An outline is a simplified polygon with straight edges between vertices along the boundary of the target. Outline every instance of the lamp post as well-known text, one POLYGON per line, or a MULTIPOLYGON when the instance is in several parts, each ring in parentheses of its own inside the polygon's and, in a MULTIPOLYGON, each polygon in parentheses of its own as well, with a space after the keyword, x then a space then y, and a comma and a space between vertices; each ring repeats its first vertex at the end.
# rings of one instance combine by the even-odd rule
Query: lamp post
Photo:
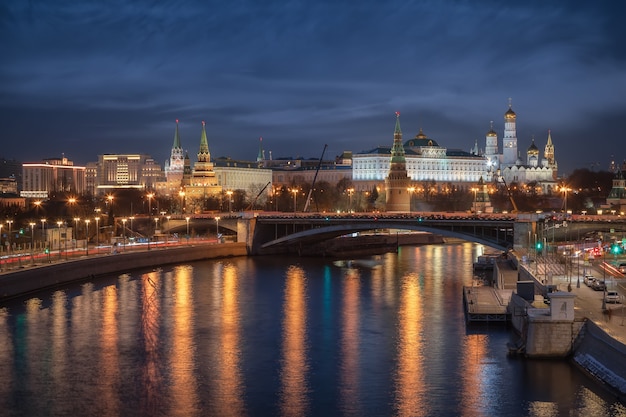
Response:
POLYGON ((184 202, 185 192, 186 191, 182 190, 180 192, 179 190, 180 204, 180 210, 181 216, 184 212, 184 202))
POLYGON ((290 190, 293 194, 294 213, 294 214, 296 213, 297 201, 297 197, 298 189, 296 188, 292 188, 294 189, 290 189, 290 190))
POLYGON ((96 216, 95 218, 96 226, 96 253, 99 253, 99 223, 100 217, 96 216))
POLYGON ((60 260, 62 255, 61 246, 61 226, 63 222, 61 221, 57 221, 57 224, 58 228, 57 228, 59 240, 58 247, 59 256, 59 260, 60 260))
POLYGON ((125 252, 125 232, 127 219, 125 218, 122 219, 123 227, 123 249, 125 252))
POLYGON ((233 212, 232 211, 232 199, 233 191, 231 190, 227 190, 226 193, 228 197, 229 209, 229 213, 233 212))
POLYGON ((153 193, 149 193, 145 196, 148 198, 149 206, 148 216, 151 216, 151 202, 154 195, 153 193))
POLYGON ((12 245, 11 241, 12 227, 13 220, 7 220, 8 228, 8 234, 7 238, 8 248, 8 253, 9 257, 11 255, 12 245))
POLYGON ((89 238, 89 227, 90 221, 89 219, 85 219, 86 231, 86 242, 85 246, 86 250, 86 256, 88 256, 89 238))
POLYGON ((77 227, 79 220, 80 222, 80 218, 76 217, 74 219, 75 224, 74 239, 75 244, 75 248, 77 248, 78 234, 78 225, 77 227))
POLYGON ((189 225, 190 217, 188 216, 185 218, 186 222, 186 232, 187 244, 189 241, 189 225))
POLYGON ((130 221, 130 232, 132 233, 134 229, 133 228, 133 224, 134 216, 130 216, 132 217, 129 217, 130 221))
POLYGON ((603 263, 602 267, 603 271, 603 278, 604 286, 602 302, 602 310, 605 311, 606 309, 606 252, 603 247, 603 263))
POLYGON ((169 233, 170 235, 169 228, 169 221, 171 217, 172 216, 168 215, 166 216, 167 224, 167 230, 166 243, 169 243, 169 233))
POLYGON ((44 218, 41 219, 42 227, 42 237, 43 245, 46 246, 47 238, 45 227, 46 219, 44 218))
POLYGON ((348 188, 347 190, 349 197, 349 201, 348 212, 352 212, 352 196, 354 192, 354 188, 348 188))
POLYGON ((220 217, 218 216, 215 217, 216 225, 216 233, 217 243, 220 243, 219 228, 219 223, 220 217))
POLYGON ((475 214, 476 212, 476 204, 477 194, 478 188, 476 187, 472 187, 471 190, 474 194, 473 199, 472 210, 475 214))
POLYGON ((408 187, 407 190, 409 192, 410 196, 409 212, 412 212, 412 205, 413 195, 416 189, 414 188, 416 187, 410 186, 412 187, 408 187))
POLYGON ((155 246, 156 244, 156 238, 158 227, 159 218, 158 217, 154 217, 155 227, 155 234, 154 232, 155 238, 155 246))
POLYGON ((34 264, 34 228, 36 225, 36 223, 32 222, 29 223, 29 224, 31 228, 31 264, 34 264))
MULTIPOLYGON (((0 222, 0 255, 2 255, 2 228, 3 226, 0 222)), ((2 257, 0 257, 0 271, 2 271, 2 257)))

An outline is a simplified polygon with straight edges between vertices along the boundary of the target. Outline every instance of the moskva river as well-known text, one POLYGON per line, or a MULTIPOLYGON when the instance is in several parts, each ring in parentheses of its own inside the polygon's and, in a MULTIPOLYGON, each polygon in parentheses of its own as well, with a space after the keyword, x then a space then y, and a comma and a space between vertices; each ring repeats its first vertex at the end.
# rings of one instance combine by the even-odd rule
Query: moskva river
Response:
POLYGON ((115 275, 0 305, 0 416, 485 416, 626 416, 626 407, 567 361, 543 361, 508 358, 506 345, 513 331, 500 327, 466 328, 462 305, 462 286, 473 284, 472 262, 483 248, 473 243, 401 248, 398 254, 386 254, 376 261, 351 266, 325 259, 269 257, 214 260, 115 275))

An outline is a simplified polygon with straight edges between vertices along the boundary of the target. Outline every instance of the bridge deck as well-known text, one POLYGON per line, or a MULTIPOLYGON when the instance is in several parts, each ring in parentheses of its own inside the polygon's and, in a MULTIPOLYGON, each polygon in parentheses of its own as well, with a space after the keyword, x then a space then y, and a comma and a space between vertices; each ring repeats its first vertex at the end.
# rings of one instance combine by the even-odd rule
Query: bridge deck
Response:
POLYGON ((482 322, 508 322, 510 318, 510 314, 507 309, 508 299, 511 291, 500 291, 492 287, 483 286, 485 287, 464 287, 463 292, 463 298, 467 323, 482 322))

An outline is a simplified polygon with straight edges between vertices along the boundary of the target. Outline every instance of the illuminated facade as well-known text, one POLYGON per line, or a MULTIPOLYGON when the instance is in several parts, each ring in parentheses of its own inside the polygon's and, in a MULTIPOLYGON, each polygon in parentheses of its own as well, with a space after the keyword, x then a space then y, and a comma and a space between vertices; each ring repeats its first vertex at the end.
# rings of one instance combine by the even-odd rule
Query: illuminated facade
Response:
POLYGON ((163 180, 163 173, 160 166, 151 156, 143 154, 106 154, 98 156, 98 162, 89 164, 89 185, 93 184, 93 194, 97 195, 104 194, 116 189, 130 188, 133 189, 153 189, 156 183, 163 180))
POLYGON ((72 161, 62 156, 62 158, 56 158, 46 159, 39 163, 25 163, 22 165, 23 173, 23 183, 20 195, 27 198, 49 198, 51 194, 59 192, 68 192, 76 194, 83 194, 86 190, 86 168, 83 166, 75 166, 72 161))

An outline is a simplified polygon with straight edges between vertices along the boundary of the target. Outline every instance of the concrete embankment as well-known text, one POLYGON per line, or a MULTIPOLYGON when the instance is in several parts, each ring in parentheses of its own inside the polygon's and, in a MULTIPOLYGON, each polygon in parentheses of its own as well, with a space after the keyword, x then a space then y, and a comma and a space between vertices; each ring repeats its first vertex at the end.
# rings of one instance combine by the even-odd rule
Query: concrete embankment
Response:
POLYGON ((0 300, 27 294, 36 291, 90 278, 101 275, 125 272, 138 269, 183 262, 197 261, 206 259, 236 256, 247 256, 246 243, 226 243, 228 244, 212 245, 204 244, 153 249, 149 251, 131 252, 89 257, 69 261, 30 267, 6 273, 0 275, 0 300))

